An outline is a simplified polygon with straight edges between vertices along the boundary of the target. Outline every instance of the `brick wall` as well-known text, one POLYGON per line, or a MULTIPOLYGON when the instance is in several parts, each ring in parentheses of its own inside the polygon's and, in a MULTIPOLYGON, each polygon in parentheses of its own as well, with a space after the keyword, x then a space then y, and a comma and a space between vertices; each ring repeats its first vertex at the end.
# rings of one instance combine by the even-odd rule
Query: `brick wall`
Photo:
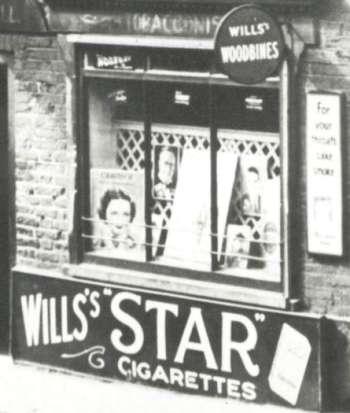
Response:
POLYGON ((347 248, 350 244, 350 222, 348 218, 350 210, 350 170, 349 122, 350 106, 350 14, 349 23, 345 23, 341 20, 337 21, 320 20, 320 44, 316 47, 307 47, 301 62, 299 72, 299 94, 298 98, 299 112, 301 119, 301 126, 298 152, 302 161, 298 169, 298 178, 300 198, 297 210, 301 236, 298 242, 301 252, 302 259, 300 263, 300 270, 303 275, 301 288, 304 302, 308 309, 315 312, 350 316, 350 252, 347 248), (344 258, 318 258, 309 255, 306 250, 306 227, 305 158, 305 97, 308 90, 319 90, 345 93, 347 101, 345 111, 345 117, 347 125, 343 142, 344 164, 344 202, 343 206, 345 211, 344 228, 345 239, 344 258))
POLYGON ((66 92, 65 69, 55 37, 37 37, 1 35, 0 40, 0 51, 10 51, 14 56, 14 114, 11 114, 14 125, 15 149, 16 213, 17 264, 46 268, 57 268, 68 260, 68 216, 70 173, 70 148, 66 131, 66 92))
POLYGON ((332 402, 337 403, 349 400, 350 394, 350 248, 350 138, 350 14, 335 15, 333 19, 321 19, 319 24, 320 44, 316 47, 310 47, 306 49, 301 61, 299 72, 298 109, 301 127, 297 137, 297 150, 301 161, 296 168, 299 196, 296 211, 300 235, 296 242, 300 259, 297 266, 301 281, 300 289, 303 301, 307 309, 313 312, 335 317, 331 323, 333 327, 332 331, 328 333, 328 340, 332 343, 333 351, 328 354, 329 362, 328 366, 330 377, 329 389, 332 402), (306 243, 307 236, 305 179, 306 175, 305 158, 305 98, 308 90, 319 90, 344 93, 346 97, 345 114, 345 127, 343 143, 343 177, 344 181, 343 194, 344 222, 344 256, 340 258, 324 258, 308 255, 306 243))

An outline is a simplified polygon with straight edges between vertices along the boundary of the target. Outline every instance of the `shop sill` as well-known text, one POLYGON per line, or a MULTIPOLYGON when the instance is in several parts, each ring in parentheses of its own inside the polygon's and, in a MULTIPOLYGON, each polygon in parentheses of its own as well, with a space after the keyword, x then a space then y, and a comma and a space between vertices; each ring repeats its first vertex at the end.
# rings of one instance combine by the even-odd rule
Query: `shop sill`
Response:
POLYGON ((183 295, 203 298, 218 301, 224 301, 241 305, 270 307, 277 309, 286 309, 288 304, 287 299, 282 293, 224 284, 219 284, 214 282, 181 278, 167 275, 166 276, 140 271, 112 267, 87 263, 75 265, 70 264, 64 267, 64 272, 66 276, 128 286, 131 288, 140 288, 169 294, 170 295, 183 295))

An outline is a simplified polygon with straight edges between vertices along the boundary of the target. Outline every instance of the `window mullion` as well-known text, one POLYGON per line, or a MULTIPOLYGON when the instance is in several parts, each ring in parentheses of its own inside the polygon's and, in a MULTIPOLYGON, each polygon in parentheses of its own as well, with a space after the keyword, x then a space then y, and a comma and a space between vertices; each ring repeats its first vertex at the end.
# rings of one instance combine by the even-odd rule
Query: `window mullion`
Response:
POLYGON ((151 128, 152 118, 151 120, 152 112, 152 101, 151 97, 153 93, 152 85, 145 81, 142 82, 143 104, 144 125, 145 143, 145 230, 146 238, 145 236, 146 244, 145 248, 146 256, 146 261, 152 261, 152 215, 151 211, 152 205, 152 135, 151 128))
POLYGON ((208 105, 209 103, 210 125, 210 174, 211 178, 210 185, 211 214, 211 267, 212 271, 218 270, 218 260, 217 256, 218 246, 218 216, 217 193, 217 126, 215 121, 214 110, 214 97, 213 90, 214 86, 209 82, 208 92, 209 94, 208 105))

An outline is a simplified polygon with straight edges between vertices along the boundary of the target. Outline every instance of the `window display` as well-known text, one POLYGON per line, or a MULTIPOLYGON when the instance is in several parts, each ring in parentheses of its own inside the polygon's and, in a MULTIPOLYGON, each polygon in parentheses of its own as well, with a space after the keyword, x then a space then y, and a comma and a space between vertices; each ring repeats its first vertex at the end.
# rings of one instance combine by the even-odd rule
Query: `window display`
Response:
POLYGON ((88 124, 86 130, 88 153, 85 163, 89 170, 85 191, 89 193, 84 202, 83 229, 84 250, 87 257, 92 256, 120 259, 130 263, 137 262, 186 270, 202 271, 224 282, 239 282, 244 279, 254 282, 258 280, 268 283, 282 283, 283 241, 279 116, 279 87, 245 87, 217 80, 211 85, 205 81, 194 82, 171 76, 158 82, 153 74, 149 80, 138 73, 125 77, 125 71, 133 72, 133 67, 123 70, 123 76, 118 76, 118 66, 100 71, 88 67, 89 75, 86 83, 88 124))

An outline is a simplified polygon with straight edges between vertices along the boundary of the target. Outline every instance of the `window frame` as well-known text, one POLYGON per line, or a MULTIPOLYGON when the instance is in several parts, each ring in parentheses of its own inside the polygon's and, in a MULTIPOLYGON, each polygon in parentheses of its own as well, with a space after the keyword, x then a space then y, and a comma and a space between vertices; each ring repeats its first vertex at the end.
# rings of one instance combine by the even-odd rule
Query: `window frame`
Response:
MULTIPOLYGON (((166 289, 175 293, 179 291, 178 283, 191 284, 195 290, 197 285, 205 283, 208 288, 214 285, 222 292, 226 289, 226 293, 219 293, 218 298, 241 302, 248 304, 258 304, 281 308, 286 308, 291 294, 290 265, 290 246, 289 189, 289 100, 289 86, 290 78, 288 62, 282 63, 278 83, 274 78, 254 87, 273 87, 279 89, 279 124, 281 175, 281 242, 283 246, 281 256, 282 263, 281 282, 273 283, 262 281, 251 283, 249 279, 234 276, 232 282, 221 274, 212 270, 205 271, 172 267, 162 264, 151 262, 148 255, 144 262, 126 261, 124 259, 100 257, 95 255, 91 252, 85 253, 81 236, 82 230, 80 219, 83 205, 88 203, 83 201, 89 192, 89 180, 85 177, 89 169, 88 159, 89 155, 88 142, 87 99, 86 79, 98 78, 142 80, 143 88, 145 139, 150 143, 151 133, 151 126, 150 117, 147 112, 148 86, 156 81, 199 83, 207 86, 212 94, 212 86, 219 85, 246 87, 246 85, 238 85, 222 75, 212 74, 205 76, 189 73, 179 75, 165 71, 150 71, 146 73, 136 73, 101 70, 90 70, 83 67, 83 55, 85 48, 85 42, 76 44, 77 80, 76 100, 77 114, 77 123, 78 183, 75 216, 74 234, 77 241, 72 256, 71 264, 67 270, 68 274, 105 280, 110 279, 118 283, 123 274, 132 274, 133 280, 126 283, 141 283, 151 286, 166 283, 166 289), (259 299, 246 299, 245 290, 253 292, 252 296, 256 297, 255 292, 259 292, 259 299), (267 299, 262 298, 265 294, 267 299)), ((211 201, 216 203, 215 191, 216 185, 215 174, 211 173, 210 193, 211 201)), ((152 169, 150 164, 151 154, 149 151, 145 158, 145 173, 152 174, 152 169)), ((216 136, 215 123, 211 118, 209 127, 211 143, 216 136)), ((211 144, 211 165, 216 166, 216 148, 211 144)), ((131 47, 140 44, 129 39, 129 43, 124 41, 112 43, 115 47, 127 43, 131 47)), ((213 50, 212 44, 206 41, 204 50, 213 50)), ((215 223, 215 203, 211 220, 212 228, 215 223)), ((175 47, 172 43, 164 42, 161 47, 175 47)), ((145 144, 146 152, 151 150, 151 144, 145 144)), ((147 176, 145 181, 151 183, 151 177, 147 176)), ((209 295, 199 290, 200 295, 209 295)), ((150 188, 146 188, 147 195, 150 188)), ((213 102, 212 96, 209 105, 213 102)), ((211 107, 210 113, 214 113, 211 107)))

